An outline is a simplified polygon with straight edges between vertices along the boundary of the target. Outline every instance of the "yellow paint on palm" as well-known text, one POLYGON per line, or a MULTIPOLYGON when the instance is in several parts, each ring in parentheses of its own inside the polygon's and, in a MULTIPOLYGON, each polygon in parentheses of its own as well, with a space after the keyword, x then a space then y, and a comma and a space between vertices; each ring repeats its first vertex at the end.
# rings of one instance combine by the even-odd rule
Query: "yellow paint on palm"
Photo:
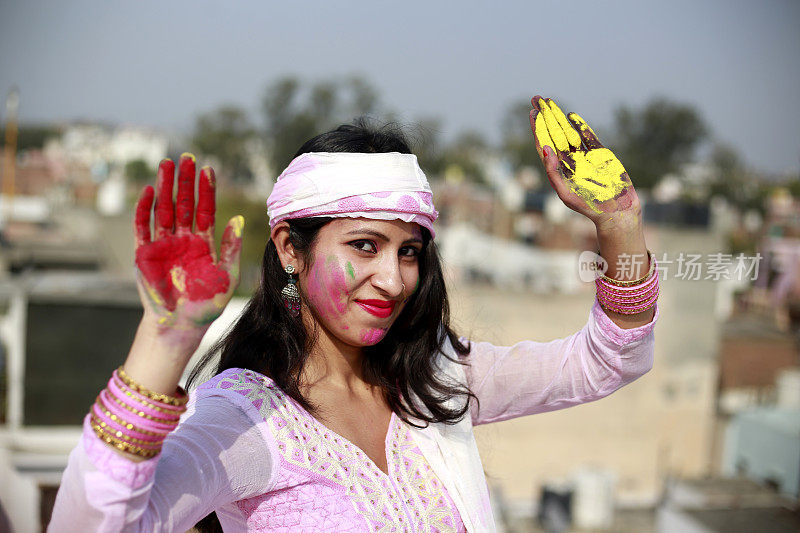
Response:
POLYGON ((555 118, 565 135, 568 142, 573 148, 581 148, 581 137, 574 129, 567 119, 563 112, 553 100, 548 101, 551 110, 555 118))
POLYGON ((569 143, 565 134, 554 114, 548 104, 544 99, 539 99, 538 103, 540 110, 540 115, 544 118, 550 137, 554 143, 555 148, 560 151, 565 152, 569 150, 569 143))
POLYGON ((577 195, 581 196, 594 211, 601 212, 594 204, 613 199, 629 187, 630 183, 626 181, 621 177, 625 172, 623 165, 611 151, 605 148, 601 148, 583 152, 579 151, 571 154, 575 161, 575 168, 570 180, 570 187, 577 195))
POLYGON ((581 118, 578 114, 573 112, 569 114, 570 119, 575 122, 578 126, 579 130, 583 133, 587 132, 591 133, 596 139, 596 135, 592 129, 585 120, 581 118))

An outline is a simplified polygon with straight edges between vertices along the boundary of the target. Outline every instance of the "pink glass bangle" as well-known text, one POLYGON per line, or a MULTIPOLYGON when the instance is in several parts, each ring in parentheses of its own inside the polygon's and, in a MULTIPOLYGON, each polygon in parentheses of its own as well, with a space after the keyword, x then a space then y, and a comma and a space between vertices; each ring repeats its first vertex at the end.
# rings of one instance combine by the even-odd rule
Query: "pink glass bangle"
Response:
POLYGON ((155 401, 143 396, 127 386, 114 375, 109 380, 108 385, 108 389, 113 392, 118 397, 124 400, 131 405, 141 405, 157 412, 164 416, 175 415, 179 416, 186 410, 186 406, 176 406, 155 401))
POLYGON ((143 437, 148 436, 160 438, 164 438, 171 431, 163 430, 158 430, 154 428, 144 428, 139 425, 132 422, 123 417, 117 415, 116 413, 109 411, 98 397, 98 399, 95 403, 94 410, 95 414, 104 415, 100 418, 104 420, 109 420, 126 429, 124 431, 135 431, 143 437))
POLYGON ((152 391, 144 387, 136 382, 127 375, 121 365, 114 373, 125 385, 152 400, 174 405, 181 406, 188 402, 188 394, 180 387, 177 388, 176 395, 173 396, 152 391))
POLYGON ((612 299, 608 299, 598 296, 598 301, 602 304, 615 307, 622 308, 637 308, 651 303, 657 299, 657 296, 652 296, 652 297, 634 302, 619 302, 612 299))
POLYGON ((166 413, 184 413, 187 407, 183 404, 178 406, 172 404, 154 400, 142 394, 124 383, 115 370, 109 381, 109 387, 113 384, 115 392, 119 391, 125 396, 154 409, 166 413))
POLYGON ((159 442, 164 440, 168 432, 150 432, 137 427, 131 423, 120 419, 95 403, 92 408, 91 415, 101 421, 108 425, 110 429, 124 433, 132 437, 143 440, 148 440, 154 442, 159 442))
POLYGON ((145 404, 134 401, 122 391, 110 380, 109 385, 106 390, 110 397, 118 403, 123 404, 130 410, 135 412, 142 413, 156 420, 165 422, 165 423, 179 420, 181 412, 177 411, 166 412, 145 404))
POLYGON ((640 306, 622 307, 618 307, 604 302, 600 299, 597 300, 603 308, 607 310, 613 311, 622 314, 636 314, 641 313, 648 310, 654 306, 657 300, 657 296, 650 301, 640 306))
POLYGON ((138 427, 149 431, 160 432, 170 432, 175 429, 176 424, 162 424, 144 417, 139 417, 129 411, 124 409, 114 402, 107 399, 106 390, 102 390, 98 398, 101 406, 122 420, 131 422, 138 427))
POLYGON ((621 295, 628 295, 635 294, 638 292, 645 291, 659 283, 658 278, 654 277, 643 284, 631 287, 621 288, 611 285, 600 279, 596 280, 596 286, 605 288, 609 292, 621 295))
POLYGON ((634 304, 645 301, 651 297, 661 289, 657 285, 644 292, 629 296, 621 296, 617 294, 607 292, 604 288, 597 286, 597 292, 598 296, 608 300, 620 303, 625 303, 634 304))
POLYGON ((154 423, 166 426, 176 426, 179 420, 178 418, 171 419, 167 419, 157 416, 153 416, 149 414, 144 410, 139 409, 137 406, 132 406, 110 393, 108 389, 105 389, 100 393, 104 395, 104 399, 107 404, 113 402, 117 406, 135 415, 137 420, 144 419, 154 423))

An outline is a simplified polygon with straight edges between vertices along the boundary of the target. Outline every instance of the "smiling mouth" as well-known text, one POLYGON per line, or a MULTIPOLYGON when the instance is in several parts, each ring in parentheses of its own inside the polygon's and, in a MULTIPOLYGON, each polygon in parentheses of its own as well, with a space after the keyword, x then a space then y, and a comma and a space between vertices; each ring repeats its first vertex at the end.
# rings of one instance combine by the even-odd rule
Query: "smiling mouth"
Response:
POLYGON ((382 318, 387 318, 392 314, 396 301, 376 300, 357 300, 355 301, 366 311, 375 316, 382 318))

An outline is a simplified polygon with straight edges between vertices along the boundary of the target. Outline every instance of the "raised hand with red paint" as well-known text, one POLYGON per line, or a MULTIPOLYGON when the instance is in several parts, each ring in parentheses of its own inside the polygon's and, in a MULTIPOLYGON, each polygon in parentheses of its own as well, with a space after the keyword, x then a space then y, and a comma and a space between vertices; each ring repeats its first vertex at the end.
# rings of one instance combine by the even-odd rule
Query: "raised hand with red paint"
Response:
POLYGON ((239 281, 239 265, 244 219, 240 216, 230 219, 224 231, 218 260, 214 241, 215 199, 215 180, 213 170, 207 166, 200 170, 197 203, 195 210, 195 157, 184 153, 179 162, 177 196, 173 203, 175 164, 170 160, 163 160, 159 165, 156 190, 151 186, 145 187, 136 206, 135 223, 137 283, 145 311, 123 368, 132 379, 148 389, 165 394, 174 394, 184 370, 210 324, 222 313, 239 281), (154 215, 151 232, 151 209, 154 215))
POLYGON ((136 247, 136 263, 139 287, 146 313, 154 314, 160 326, 188 329, 205 329, 221 314, 238 283, 243 219, 240 215, 229 220, 223 235, 219 260, 217 260, 214 241, 215 201, 215 179, 213 170, 208 166, 200 170, 196 214, 194 198, 195 182, 195 157, 185 153, 179 161, 177 198, 173 205, 174 163, 168 159, 162 160, 158 170, 154 215, 154 239, 150 227, 150 215, 155 193, 153 186, 146 186, 137 204, 135 223, 136 247))

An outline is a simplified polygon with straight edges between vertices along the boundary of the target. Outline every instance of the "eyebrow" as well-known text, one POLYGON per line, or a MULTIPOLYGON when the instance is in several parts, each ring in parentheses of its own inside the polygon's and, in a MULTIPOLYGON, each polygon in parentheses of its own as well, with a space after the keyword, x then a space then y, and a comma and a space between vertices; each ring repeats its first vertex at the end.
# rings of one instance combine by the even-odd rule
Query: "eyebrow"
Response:
MULTIPOLYGON (((346 233, 346 235, 357 235, 359 234, 364 235, 364 234, 373 236, 387 242, 391 239, 384 234, 380 232, 374 230, 368 229, 357 229, 346 233)), ((410 243, 415 243, 424 244, 422 240, 415 237, 410 239, 403 241, 403 244, 410 243)))

